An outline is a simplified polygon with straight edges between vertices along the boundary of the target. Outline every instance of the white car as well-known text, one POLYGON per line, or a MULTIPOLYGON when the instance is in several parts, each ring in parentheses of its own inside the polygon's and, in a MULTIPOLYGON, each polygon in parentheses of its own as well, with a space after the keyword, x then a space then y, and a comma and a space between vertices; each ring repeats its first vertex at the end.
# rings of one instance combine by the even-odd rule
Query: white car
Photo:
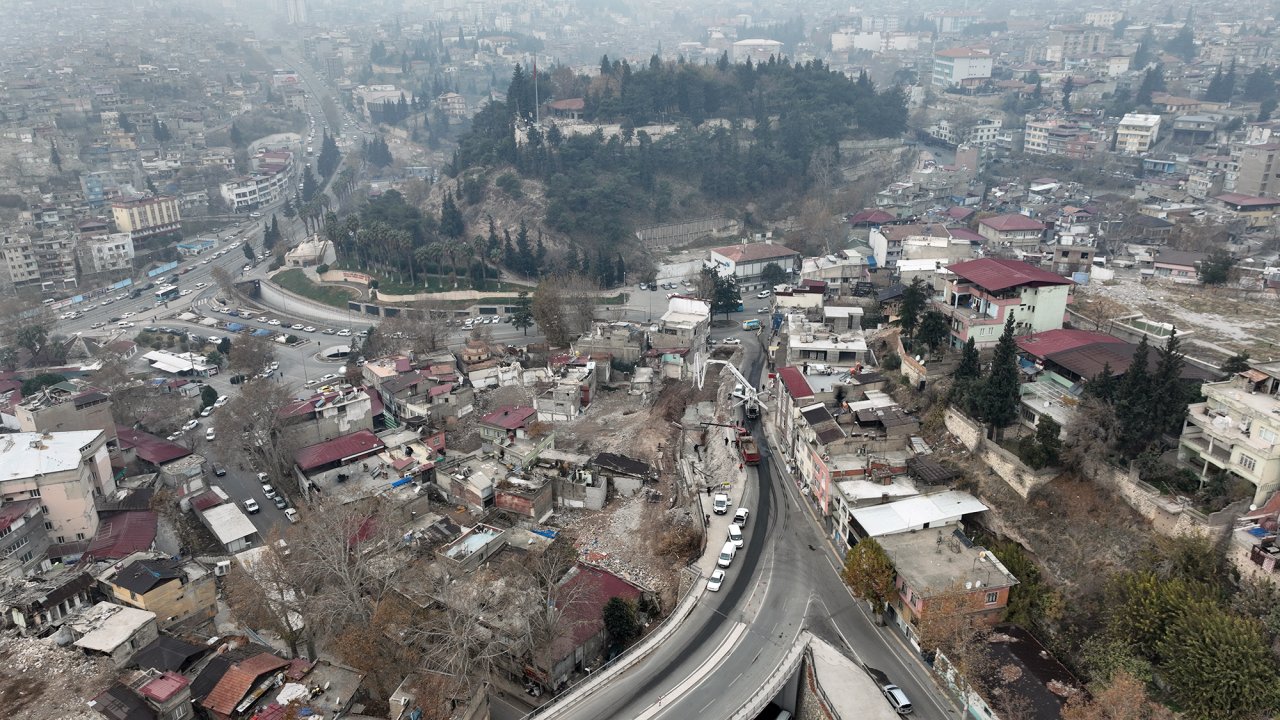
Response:
POLYGON ((211 427, 207 429, 205 436, 206 441, 211 441, 215 440, 215 429, 211 427))
POLYGON ((347 337, 351 336, 351 330, 343 328, 337 332, 337 336, 347 337))
POLYGON ((191 294, 192 294, 193 290, 189 288, 180 291, 180 296, 187 296, 191 294))
POLYGON ((246 499, 244 502, 245 511, 249 514, 257 514, 260 510, 259 504, 254 499, 246 499))
POLYGON ((189 431, 197 427, 200 423, 198 419, 193 419, 186 422, 182 427, 182 431, 189 431))
POLYGON ((131 311, 122 314, 121 317, 122 319, 126 319, 134 316, 138 313, 131 311))
POLYGON ((762 290, 756 294, 757 299, 763 299, 768 297, 771 295, 771 291, 767 290, 762 290))
POLYGON ((707 590, 714 592, 719 591, 725 579, 725 570, 717 568, 710 574, 707 584, 707 590))
POLYGON ((312 333, 316 331, 316 328, 313 326, 306 326, 301 329, 305 332, 312 333))
POLYGON ((205 259, 201 261, 201 262, 202 265, 206 265, 210 263, 211 261, 211 259, 205 259))
POLYGON ((256 321, 260 323, 267 323, 269 322, 269 318, 265 316, 261 316, 261 317, 256 318, 256 321))
POLYGON ((319 378, 318 382, 323 384, 336 380, 340 379, 340 375, 329 373, 331 374, 326 374, 319 378))
POLYGON ((211 405, 204 408, 200 413, 200 417, 205 418, 209 417, 213 412, 216 408, 212 405, 211 405))
POLYGON ((219 397, 214 403, 214 407, 221 407, 226 404, 229 400, 229 396, 224 395, 219 397))
POLYGON ((124 329, 132 328, 136 325, 134 323, 126 321, 121 321, 117 323, 117 327, 124 329))
POLYGON ((718 515, 727 514, 729 505, 729 498, 727 494, 721 493, 717 493, 713 499, 713 512, 718 515))
POLYGON ((722 344, 727 345, 740 345, 742 341, 738 338, 734 338, 726 338, 722 340, 722 344))
POLYGON ((268 325, 275 326, 279 326, 283 323, 278 319, 272 319, 268 321, 268 325))
POLYGON ((233 249, 239 247, 241 243, 237 241, 229 245, 229 249, 233 249))
POLYGON ((304 325, 297 323, 290 326, 290 329, 296 331, 300 331, 304 329, 304 325))
POLYGON ((741 527, 736 524, 730 524, 727 531, 727 535, 729 542, 733 543, 735 547, 742 548, 744 545, 744 539, 741 527))
POLYGON ((194 287, 197 289, 201 289, 207 287, 208 284, 204 282, 198 282, 200 283, 196 283, 194 287))

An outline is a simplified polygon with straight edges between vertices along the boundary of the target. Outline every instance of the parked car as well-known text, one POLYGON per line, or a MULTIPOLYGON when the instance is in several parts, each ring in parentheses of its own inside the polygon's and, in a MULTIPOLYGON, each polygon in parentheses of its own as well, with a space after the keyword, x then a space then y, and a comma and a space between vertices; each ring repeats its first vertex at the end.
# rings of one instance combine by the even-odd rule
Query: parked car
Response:
POLYGON ((730 524, 727 531, 728 540, 736 547, 741 548, 744 546, 744 538, 741 527, 736 524, 730 524))
POLYGON ((206 430, 205 437, 206 441, 212 441, 216 439, 215 430, 211 427, 206 430))
POLYGON ((725 578, 725 571, 721 569, 717 568, 710 574, 707 584, 707 590, 714 592, 719 591, 725 578))
POLYGON ((213 467, 213 471, 216 477, 222 477, 226 475, 226 470, 223 466, 217 465, 213 467))
POLYGON ((298 511, 294 508, 288 508, 283 511, 285 516, 289 521, 290 523, 294 523, 298 522, 298 511))
POLYGON ((195 428, 200 424, 199 420, 195 419, 191 419, 185 423, 182 427, 182 431, 189 431, 195 428))
POLYGON ((727 494, 721 493, 717 493, 713 499, 713 510, 717 515, 727 514, 729 506, 729 498, 727 494))
POLYGON ((767 298, 771 295, 771 291, 767 290, 760 290, 756 295, 757 299, 762 299, 767 298))
POLYGON ((283 510, 288 507, 288 503, 286 499, 281 495, 277 494, 273 499, 272 497, 274 503, 277 508, 283 510))
POLYGON ((252 499, 246 499, 244 502, 244 506, 247 513, 252 514, 256 514, 260 511, 260 507, 256 501, 252 499))
POLYGON ((741 345, 741 339, 734 337, 730 338, 725 338, 722 340, 722 344, 727 345, 741 345))
POLYGON ((741 527, 745 527, 749 516, 749 510, 744 507, 740 507, 735 511, 734 518, 734 523, 741 527))
POLYGON ((263 493, 266 498, 271 499, 275 498, 277 495, 277 493, 272 485, 268 483, 264 483, 262 486, 263 493))

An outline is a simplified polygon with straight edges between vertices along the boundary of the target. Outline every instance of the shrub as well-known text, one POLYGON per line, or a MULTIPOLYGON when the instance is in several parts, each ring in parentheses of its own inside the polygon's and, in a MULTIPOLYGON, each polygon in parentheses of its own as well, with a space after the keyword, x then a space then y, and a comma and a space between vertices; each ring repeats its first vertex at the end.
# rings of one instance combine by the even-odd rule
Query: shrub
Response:
POLYGON ((316 272, 321 275, 322 275, 329 271, 330 267, 328 264, 321 264, 316 267, 316 272))

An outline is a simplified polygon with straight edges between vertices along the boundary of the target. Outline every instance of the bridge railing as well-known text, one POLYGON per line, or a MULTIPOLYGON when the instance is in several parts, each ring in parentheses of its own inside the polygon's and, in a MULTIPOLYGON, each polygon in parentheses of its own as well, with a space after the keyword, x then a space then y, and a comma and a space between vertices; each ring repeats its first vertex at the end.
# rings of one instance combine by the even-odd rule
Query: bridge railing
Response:
POLYGON ((799 665, 807 650, 812 639, 812 634, 808 631, 804 631, 797 638, 778 665, 755 692, 754 691, 732 716, 730 720, 749 720, 758 716, 786 684, 799 665))

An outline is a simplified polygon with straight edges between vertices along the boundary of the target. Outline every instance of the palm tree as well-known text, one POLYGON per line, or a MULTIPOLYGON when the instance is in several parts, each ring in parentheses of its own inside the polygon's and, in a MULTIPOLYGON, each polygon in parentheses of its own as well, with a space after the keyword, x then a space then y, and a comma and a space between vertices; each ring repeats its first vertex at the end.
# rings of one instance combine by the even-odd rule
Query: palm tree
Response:
POLYGON ((431 265, 434 274, 438 276, 442 275, 442 260, 444 253, 444 246, 439 242, 431 242, 419 248, 416 252, 419 261, 426 265, 431 265))

